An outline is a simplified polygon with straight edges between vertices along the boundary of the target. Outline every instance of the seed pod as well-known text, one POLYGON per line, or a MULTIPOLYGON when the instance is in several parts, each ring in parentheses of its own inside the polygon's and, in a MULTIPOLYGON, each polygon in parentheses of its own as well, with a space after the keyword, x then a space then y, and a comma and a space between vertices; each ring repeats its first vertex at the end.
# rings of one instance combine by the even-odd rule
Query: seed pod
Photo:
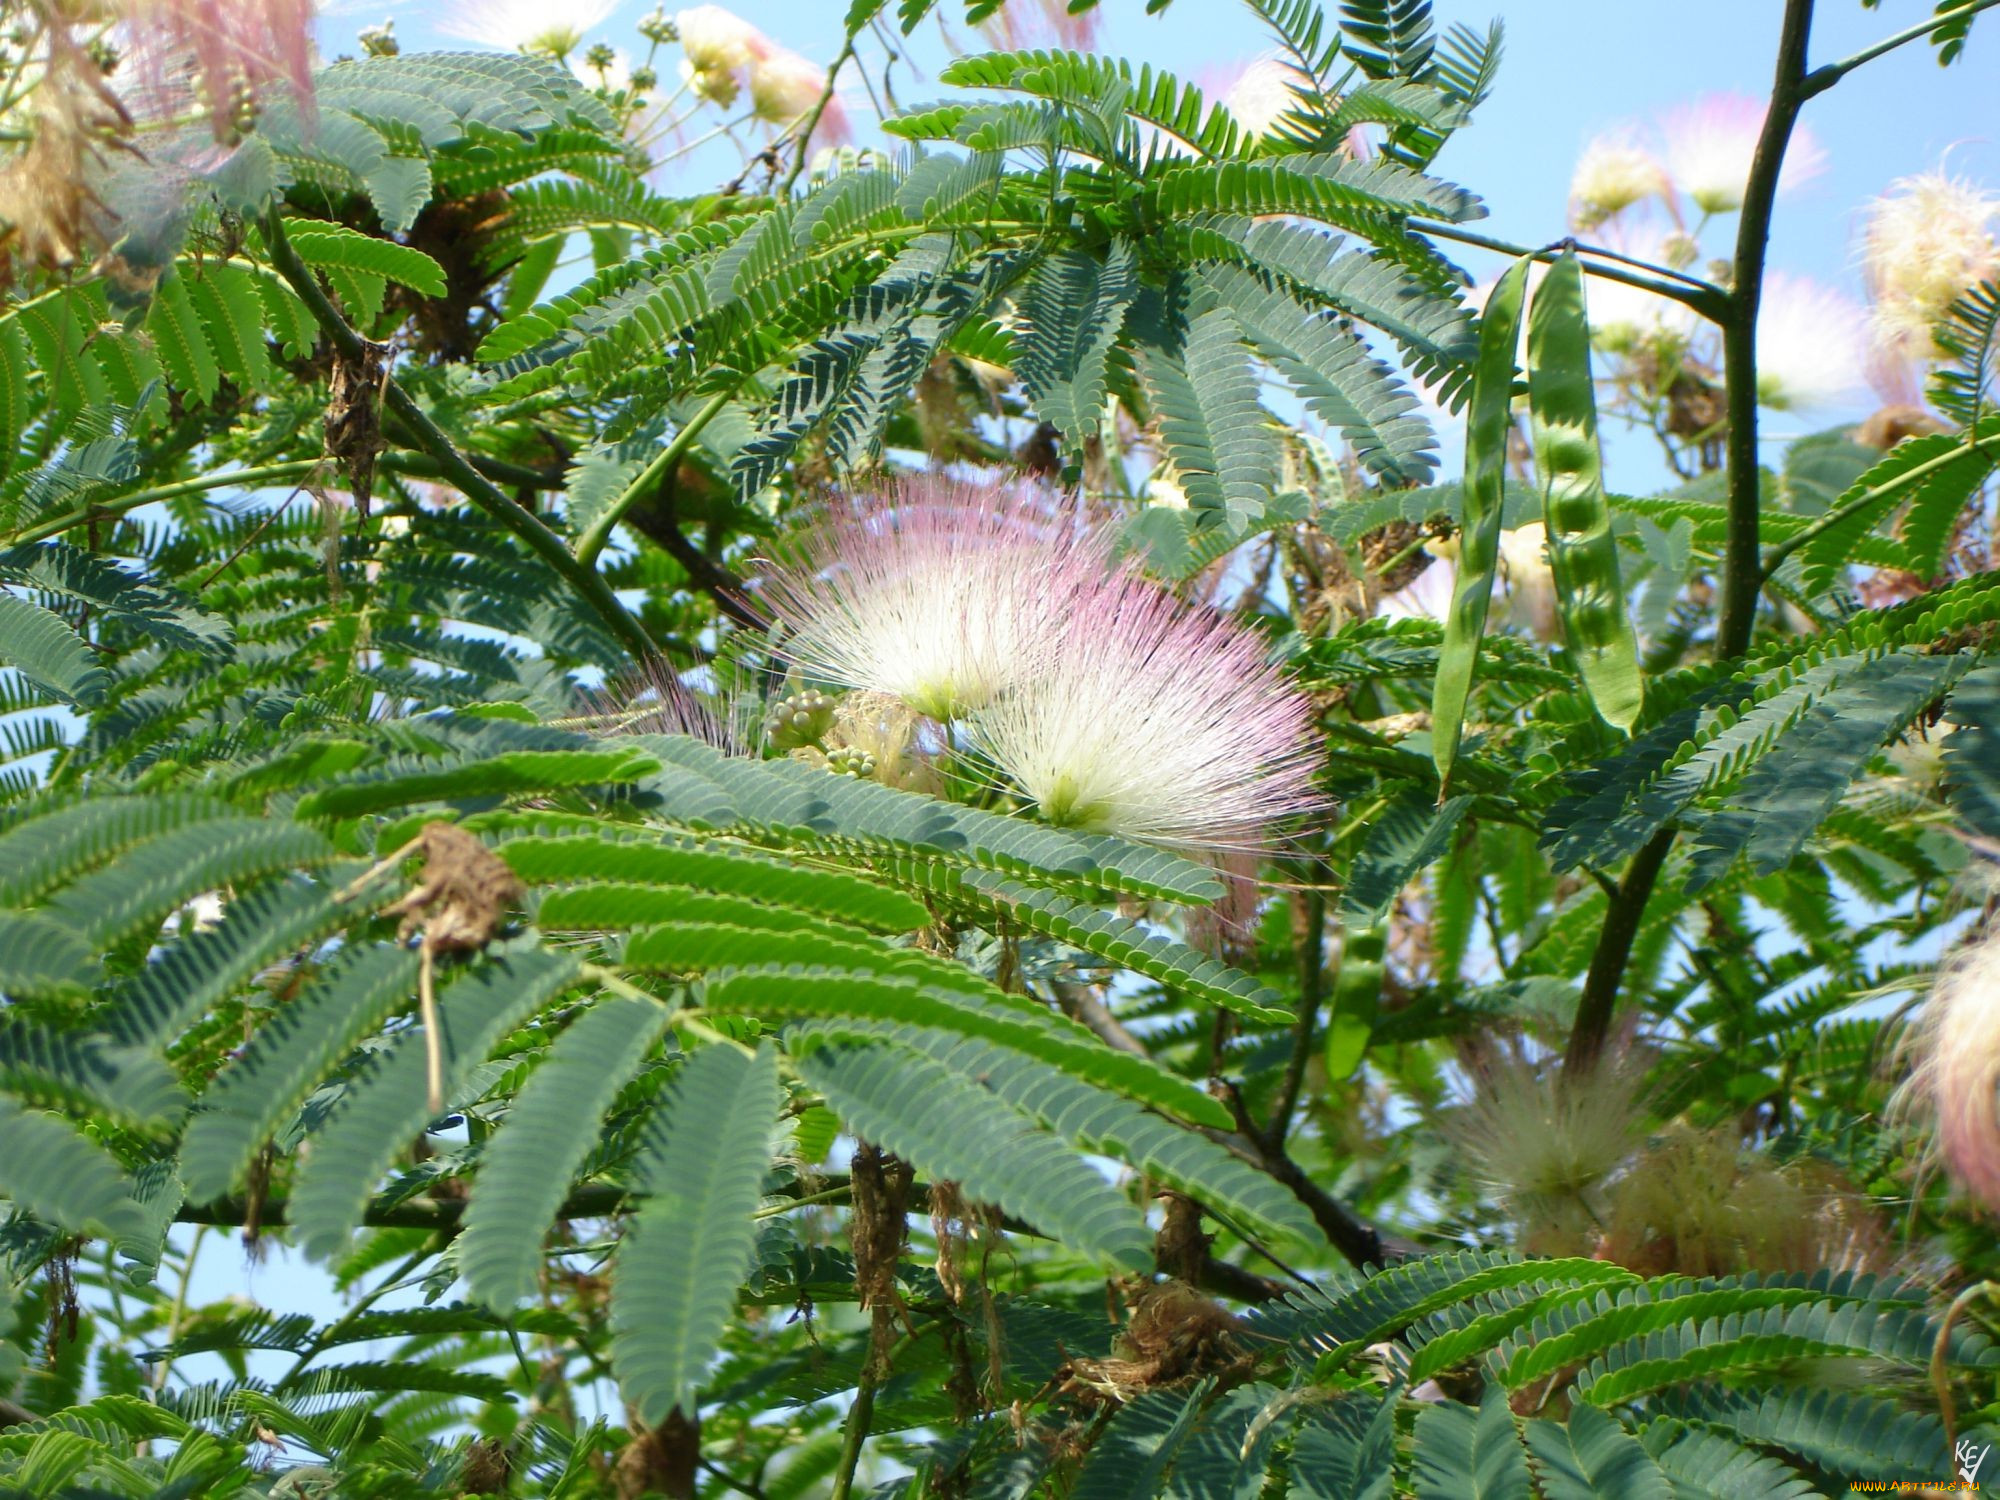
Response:
POLYGON ((1511 428, 1511 398, 1526 280, 1532 260, 1524 256, 1504 273, 1487 302, 1481 322, 1479 350, 1471 388, 1458 570, 1434 687, 1432 714, 1432 750, 1440 781, 1440 802, 1445 798, 1461 734, 1463 715, 1475 674, 1498 560, 1508 440, 1511 428))
POLYGON ((1581 264, 1572 248, 1554 263, 1536 291, 1528 320, 1528 382, 1534 449, 1543 491, 1548 545, 1567 647, 1586 691, 1602 719, 1629 732, 1639 715, 1643 698, 1636 637, 1624 604, 1617 551, 1602 479, 1581 264))

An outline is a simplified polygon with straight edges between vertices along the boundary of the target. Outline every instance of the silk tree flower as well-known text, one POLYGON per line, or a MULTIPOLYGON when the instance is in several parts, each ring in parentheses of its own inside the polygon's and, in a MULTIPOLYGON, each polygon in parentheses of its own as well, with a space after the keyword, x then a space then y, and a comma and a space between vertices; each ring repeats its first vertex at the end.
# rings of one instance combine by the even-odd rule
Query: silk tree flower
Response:
MULTIPOLYGON (((1262 639, 1215 609, 1188 605, 1134 572, 1110 573, 1062 602, 1057 626, 1012 683, 964 722, 968 744, 1035 804, 1042 819, 1057 826, 1188 848, 1258 848, 1272 822, 1317 806, 1311 783, 1318 758, 1312 732, 1313 705, 1268 659, 1262 639)), ((1032 573, 1016 576, 1016 592, 1043 590, 1032 573)))
POLYGON ((839 503, 777 560, 761 581, 762 598, 784 632, 773 646, 806 675, 853 690, 888 693, 929 717, 945 721, 985 707, 1042 654, 1080 594, 1106 573, 1105 553, 1074 512, 1031 493, 915 479, 880 499, 858 497, 839 503))
POLYGON ((1570 220, 1578 229, 1592 229, 1625 210, 1655 196, 1665 198, 1671 189, 1665 169, 1654 156, 1624 137, 1600 136, 1588 143, 1573 172, 1570 194, 1570 220))
MULTIPOLYGON (((1685 345, 1695 338, 1703 324, 1686 307, 1642 288, 1595 275, 1586 280, 1587 315, 1593 344, 1608 353, 1627 353, 1643 343, 1685 345)), ((1604 247, 1653 264, 1672 266, 1675 234, 1657 223, 1622 219, 1605 224, 1599 238, 1604 247)))
POLYGON ((2000 930, 1989 927, 1942 968, 1926 1003, 1914 1074, 1899 1096, 1899 1113, 1920 1109, 1934 1118, 1936 1151, 1947 1171, 1977 1203, 2000 1214, 2000 930))
POLYGON ((310 112, 312 96, 312 0, 130 0, 112 8, 130 22, 143 73, 158 75, 169 57, 191 57, 217 140, 234 139, 244 123, 239 114, 267 85, 284 84, 302 112, 310 112))
MULTIPOLYGON (((759 119, 778 127, 789 127, 802 120, 819 102, 827 87, 827 70, 795 52, 779 48, 751 61, 748 74, 753 114, 759 119)), ((814 127, 813 138, 824 146, 836 146, 846 143, 851 134, 837 93, 830 96, 814 127)))
POLYGON ((1299 107, 1300 101, 1295 88, 1305 81, 1296 66, 1274 56, 1265 56, 1243 67, 1223 94, 1223 106, 1253 139, 1271 134, 1286 113, 1299 107))
POLYGON ((1957 298, 1985 278, 2000 276, 2000 246, 1993 229, 2000 217, 2000 199, 1967 182, 1938 171, 1899 179, 1869 207, 1863 242, 1863 263, 1877 334, 1887 353, 1907 359, 1927 359, 1932 355, 1931 332, 1957 298))
POLYGON ((1760 403, 1773 409, 1791 411, 1836 405, 1858 397, 1866 385, 1870 354, 1866 312, 1860 305, 1833 289, 1806 278, 1778 272, 1765 279, 1757 321, 1757 390, 1760 403))
MULTIPOLYGON (((1764 101, 1737 94, 1712 94, 1669 112, 1662 120, 1665 159, 1672 181, 1705 214, 1729 213, 1741 208, 1767 107, 1764 101)), ((1778 178, 1780 191, 1794 189, 1823 170, 1827 157, 1808 130, 1795 128, 1778 178)))
POLYGON ((1516 1220, 1520 1248, 1530 1254, 1571 1255, 1591 1253, 1608 1212, 1607 1188, 1642 1140, 1643 1108, 1638 1089, 1638 1069, 1613 1058, 1582 1075, 1566 1075, 1554 1058, 1532 1056, 1519 1047, 1486 1043, 1467 1059, 1465 1085, 1453 1109, 1438 1122, 1462 1169, 1516 1220))
POLYGON ((682 73, 699 96, 726 107, 733 104, 744 87, 752 65, 780 49, 752 24, 717 5, 705 4, 678 12, 675 22, 683 54, 682 73))
POLYGON ((469 0, 454 7, 439 23, 439 30, 453 36, 499 48, 565 58, 579 46, 588 32, 603 23, 615 8, 616 0, 571 0, 560 6, 551 6, 544 0, 469 0))
POLYGON ((1096 9, 1075 13, 1066 0, 1005 0, 997 12, 979 25, 982 32, 996 49, 1015 50, 1051 45, 1066 50, 1087 52, 1093 50, 1099 13, 1096 9))

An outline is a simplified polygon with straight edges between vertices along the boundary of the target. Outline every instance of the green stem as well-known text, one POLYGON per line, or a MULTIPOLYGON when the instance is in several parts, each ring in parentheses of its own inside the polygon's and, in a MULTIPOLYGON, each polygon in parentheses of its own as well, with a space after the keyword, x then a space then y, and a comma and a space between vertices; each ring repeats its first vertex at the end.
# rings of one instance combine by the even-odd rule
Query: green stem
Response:
POLYGON ((716 393, 678 432, 673 439, 621 493, 586 529, 576 544, 576 560, 592 568, 622 517, 670 476, 705 426, 728 405, 735 395, 733 389, 716 393))
MULTIPOLYGON (((1750 646, 1764 575, 1760 545, 1761 491, 1758 458, 1756 330, 1771 218, 1784 156, 1802 104, 1814 0, 1786 0, 1771 99, 1746 185, 1733 266, 1732 285, 1722 316, 1726 396, 1728 496, 1720 612, 1715 650, 1718 662, 1740 657, 1750 646)), ((1606 1040, 1645 911, 1675 841, 1675 831, 1670 827, 1659 830, 1634 856, 1608 904, 1565 1051, 1565 1071, 1579 1075, 1596 1064, 1606 1040)))
POLYGON ((1726 448, 1728 509, 1716 656, 1723 661, 1741 655, 1750 645, 1763 574, 1760 549, 1761 484, 1759 475, 1756 334, 1772 212, 1786 150, 1801 107, 1813 8, 1812 0, 1787 0, 1772 96, 1754 156, 1741 210, 1733 267, 1734 296, 1723 336, 1727 418, 1726 448))
POLYGON ((809 112, 795 126, 792 133, 795 140, 794 159, 778 195, 781 200, 789 197, 806 164, 810 141, 835 93, 837 75, 846 62, 854 57, 854 37, 849 35, 840 51, 828 69, 825 87, 809 112))
POLYGON ((878 1379, 875 1354, 872 1349, 863 1364, 854 1399, 845 1418, 842 1448, 829 1500, 849 1500, 862 1451, 869 1434, 878 1379))
POLYGON ((1768 580, 1785 558, 1853 515, 1910 486, 1969 454, 1990 449, 2000 450, 2000 433, 1958 445, 1916 465, 1883 484, 1871 487, 1853 499, 1823 514, 1801 530, 1775 543, 1765 551, 1761 570, 1763 578, 1768 580))
POLYGON ((1831 87, 1847 74, 1869 62, 1914 40, 1928 36, 1944 26, 2000 4, 2000 0, 1970 0, 1953 8, 1936 12, 1928 19, 1905 28, 1847 57, 1814 70, 1802 79, 1801 98, 1811 98, 1831 87))
MULTIPOLYGON (((638 660, 656 656, 656 648, 602 575, 573 556, 558 535, 478 472, 422 407, 393 379, 384 380, 384 398, 388 409, 408 427, 420 447, 440 464, 443 478, 521 539, 577 591, 638 660)), ((337 310, 287 238, 280 204, 274 204, 264 220, 265 237, 274 267, 296 291, 342 356, 357 365, 365 365, 370 346, 337 310)))
MULTIPOLYGON (((1646 290, 1693 309, 1710 320, 1720 323, 1727 317, 1732 299, 1728 290, 1709 282, 1599 247, 1577 244, 1575 248, 1589 275, 1646 290)), ((1551 262, 1562 253, 1562 245, 1537 248, 1523 246, 1438 221, 1411 219, 1407 225, 1413 231, 1517 257, 1530 256, 1539 261, 1551 262)))
POLYGON ((427 1244, 399 1263, 391 1273, 368 1292, 359 1297, 351 1308, 309 1343, 286 1373, 272 1388, 272 1395, 281 1394, 293 1385, 312 1361, 329 1348, 370 1308, 383 1297, 403 1284, 404 1278, 436 1251, 427 1244))

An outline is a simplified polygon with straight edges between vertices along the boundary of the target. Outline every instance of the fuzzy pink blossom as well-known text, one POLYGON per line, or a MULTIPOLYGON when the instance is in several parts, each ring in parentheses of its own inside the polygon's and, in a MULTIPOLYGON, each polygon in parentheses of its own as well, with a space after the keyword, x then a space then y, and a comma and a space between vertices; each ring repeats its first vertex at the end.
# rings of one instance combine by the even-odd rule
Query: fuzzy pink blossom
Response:
MULTIPOLYGON (((1311 782, 1317 762, 1311 701, 1269 660, 1262 639, 1217 610, 1186 604, 1136 573, 1108 574, 1063 608, 1061 628, 1010 687, 965 721, 967 740, 1053 824, 1179 847, 1221 849, 1258 847, 1272 822, 1317 806, 1311 782)), ((1032 572, 1017 581, 1023 593, 1039 588, 1032 572)))
MULTIPOLYGON (((754 116, 775 126, 789 127, 802 121, 819 102, 827 87, 827 70, 796 52, 779 48, 749 64, 749 84, 754 116)), ((813 139, 823 146, 839 146, 852 138, 838 93, 830 95, 813 128, 813 139)))
POLYGON ((910 481, 885 496, 840 501, 763 577, 762 596, 782 629, 775 647, 806 674, 851 689, 888 693, 930 717, 946 720, 985 706, 1017 680, 1085 589, 1106 571, 1105 552, 1074 511, 1033 494, 924 479, 910 481))
POLYGON ((1919 1065, 1903 1102, 1926 1104, 1935 1118, 1937 1149, 1947 1170, 1973 1198, 1987 1208, 2000 1213, 2000 932, 1988 931, 1948 963, 1939 974, 1926 1007, 1919 1065))
POLYGON ((1780 272, 1771 274, 1764 283, 1757 317, 1757 387, 1759 403, 1778 410, 1814 409, 1837 405, 1857 397, 1867 381, 1871 353, 1867 316, 1861 305, 1833 289, 1807 278, 1780 272))
POLYGON ((1099 13, 1096 9, 1074 13, 1066 0, 1005 0, 999 10, 979 27, 995 48, 1013 50, 1050 45, 1070 51, 1090 51, 1094 48, 1099 13))
POLYGON ((310 114, 312 98, 312 0, 132 0, 126 12, 147 71, 158 72, 168 56, 187 56, 192 58, 218 139, 232 137, 238 125, 237 114, 246 97, 279 82, 287 86, 299 111, 310 114))
MULTIPOLYGON (((1764 101, 1741 94, 1711 94, 1668 112, 1662 119, 1665 162, 1673 182, 1705 214, 1729 213, 1741 208, 1767 107, 1764 101)), ((1802 127, 1794 130, 1779 177, 1780 191, 1797 187, 1824 169, 1827 157, 1810 133, 1802 127)))

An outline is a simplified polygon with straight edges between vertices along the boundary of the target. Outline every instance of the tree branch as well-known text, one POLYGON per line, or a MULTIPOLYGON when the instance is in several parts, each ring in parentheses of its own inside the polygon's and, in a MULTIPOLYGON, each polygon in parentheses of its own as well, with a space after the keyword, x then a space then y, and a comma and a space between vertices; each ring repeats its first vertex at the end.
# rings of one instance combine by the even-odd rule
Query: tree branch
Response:
MULTIPOLYGON (((414 399, 393 378, 384 377, 383 398, 389 410, 408 427, 418 445, 440 465, 441 477, 513 532, 579 592, 614 634, 642 661, 657 655, 656 648, 601 575, 572 556, 560 537, 481 474, 414 399)), ((275 269, 293 287, 342 357, 357 364, 365 363, 370 346, 333 305, 309 267, 300 258, 285 233, 281 203, 274 203, 264 219, 265 240, 275 269)))
MULTIPOLYGON (((1772 212, 1785 153, 1806 93, 1804 86, 1813 0, 1786 0, 1772 95, 1745 189, 1733 266, 1733 288, 1722 320, 1727 414, 1726 444, 1728 495, 1721 600, 1715 652, 1718 662, 1741 656, 1750 644, 1765 573, 1760 544, 1761 495, 1758 448, 1756 332, 1772 212)), ((1623 979, 1646 907, 1675 840, 1669 827, 1660 831, 1635 855, 1608 906, 1565 1052, 1566 1067, 1577 1071, 1595 1064, 1610 1028, 1623 979)))
MULTIPOLYGON (((1732 299, 1729 291, 1710 282, 1603 248, 1579 243, 1574 246, 1589 275, 1642 289, 1686 306, 1714 322, 1721 323, 1727 318, 1732 299)), ((1412 218, 1407 225, 1412 231, 1517 257, 1526 255, 1543 262, 1554 261, 1569 242, 1538 248, 1524 246, 1439 221, 1412 218)))
POLYGON ((1914 40, 1928 36, 1944 26, 1999 4, 2000 0, 1971 0, 1947 10, 1940 10, 1927 19, 1903 29, 1845 58, 1814 70, 1801 81, 1801 99, 1808 99, 1830 88, 1848 73, 1914 40))

